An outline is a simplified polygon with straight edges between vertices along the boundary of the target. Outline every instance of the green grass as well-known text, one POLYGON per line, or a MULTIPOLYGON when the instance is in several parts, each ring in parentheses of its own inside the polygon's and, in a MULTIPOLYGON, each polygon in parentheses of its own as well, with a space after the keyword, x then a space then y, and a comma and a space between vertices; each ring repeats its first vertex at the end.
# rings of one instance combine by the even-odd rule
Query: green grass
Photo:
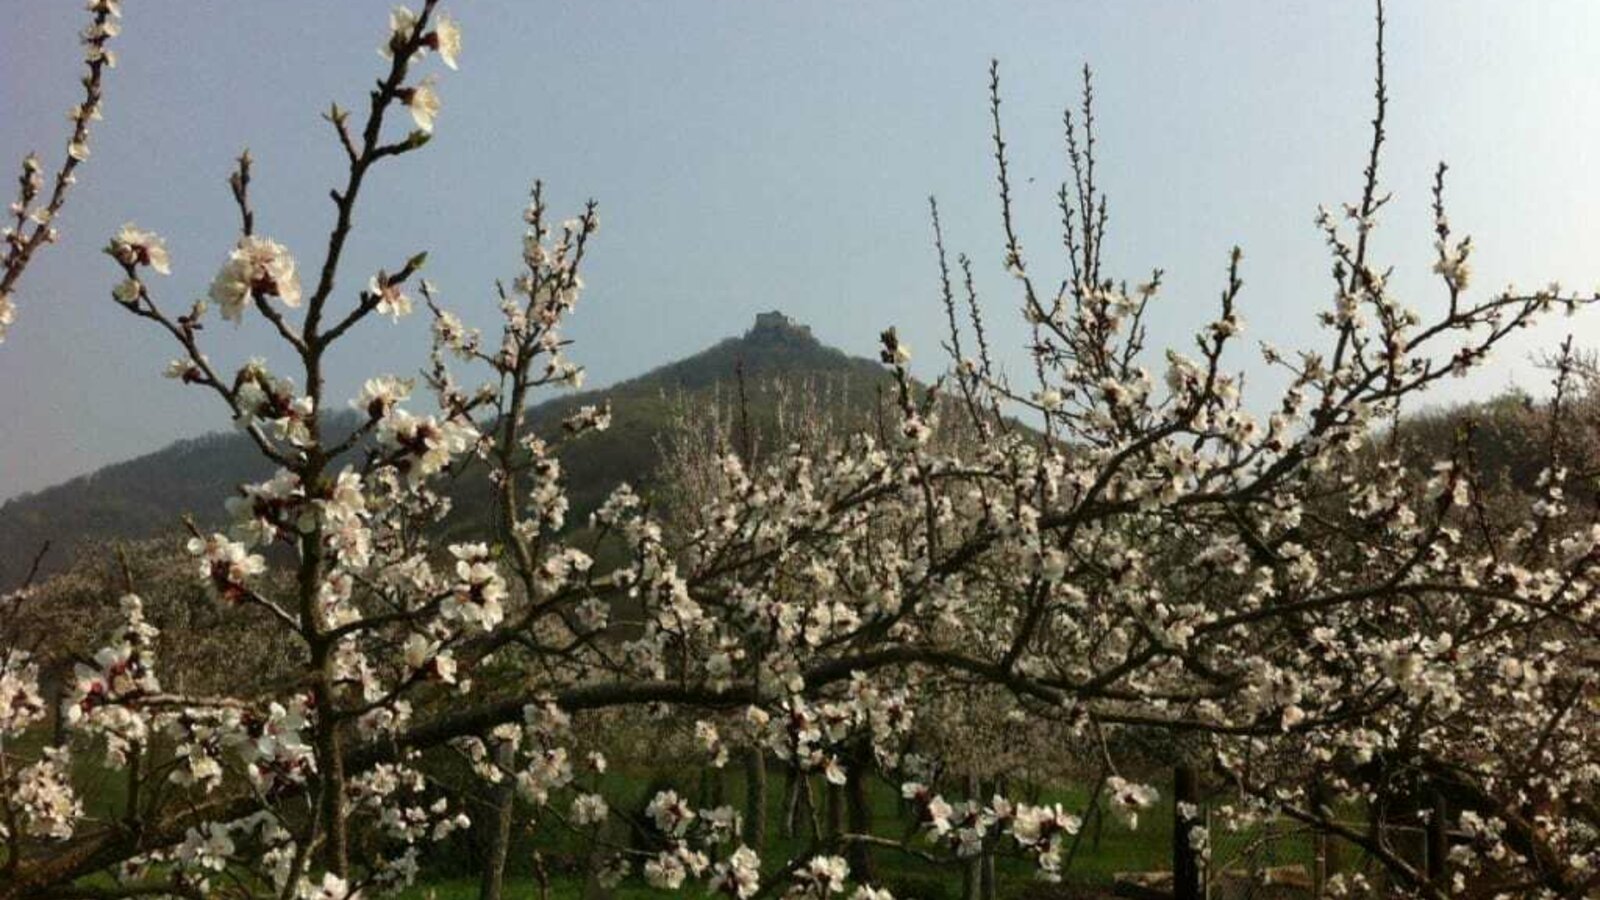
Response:
MULTIPOLYGON (((477 900, 479 888, 477 879, 463 878, 436 882, 414 888, 400 895, 407 900, 477 900)), ((642 898, 704 896, 697 893, 673 893, 658 891, 645 886, 628 884, 620 887, 611 895, 618 900, 638 900, 642 898)), ((582 881, 577 878, 552 879, 548 896, 552 900, 577 900, 582 897, 582 881)), ((531 898, 540 896, 538 885, 530 878, 508 879, 505 894, 510 897, 531 898)))
MULTIPOLYGON (((1170 869, 1173 811, 1168 789, 1160 801, 1141 815, 1138 829, 1130 829, 1109 815, 1086 822, 1065 881, 1082 889, 1108 889, 1116 873, 1170 869)), ((588 855, 587 839, 558 825, 552 817, 526 807, 519 810, 520 832, 508 864, 507 897, 540 898, 540 885, 533 875, 533 854, 536 850, 549 866, 548 897, 554 900, 583 897, 584 881, 578 863, 588 855)), ((876 880, 902 900, 953 900, 961 896, 962 868, 960 863, 938 864, 889 848, 873 848, 876 880)), ((650 770, 612 771, 584 789, 598 790, 618 809, 637 809, 666 781, 697 806, 716 805, 697 783, 699 768, 666 765, 650 770)), ((789 860, 811 854, 810 822, 801 822, 800 837, 781 837, 784 774, 775 769, 769 772, 768 843, 762 855, 769 878, 789 860)), ((90 816, 114 817, 122 811, 122 775, 104 768, 98 753, 79 753, 72 763, 90 816)), ((424 871, 443 872, 399 895, 410 900, 464 900, 478 896, 478 880, 464 856, 438 858, 424 863, 424 871)), ((919 833, 912 834, 909 819, 903 818, 897 788, 876 778, 868 784, 874 834, 895 840, 908 839, 912 847, 944 855, 919 833)), ((1001 898, 1063 896, 1043 890, 1031 859, 1005 854, 995 861, 1001 898)), ((1314 866, 1314 844, 1286 824, 1270 852, 1254 856, 1256 864, 1314 866)), ((1257 828, 1235 833, 1218 827, 1213 833, 1214 863, 1230 870, 1239 865, 1235 852, 1262 836, 1257 828)), ((1080 784, 1044 789, 1038 799, 1080 813, 1088 806, 1088 788, 1080 784)), ((619 900, 676 896, 705 897, 691 884, 685 892, 657 891, 646 886, 637 873, 611 895, 619 900)), ((744 772, 729 768, 721 785, 722 802, 742 809, 744 794, 744 772)), ((820 779, 813 779, 813 795, 821 806, 826 797, 820 779)), ((1352 865, 1356 855, 1347 853, 1340 868, 1352 865)), ((817 811, 825 829, 826 812, 817 811)))
MULTIPOLYGON (((1139 829, 1130 829, 1110 817, 1087 823, 1067 880, 1078 885, 1109 886, 1116 872, 1170 868, 1172 803, 1165 798, 1141 816, 1139 829)), ((896 897, 936 900, 960 897, 962 870, 960 864, 940 865, 888 848, 873 849, 877 880, 895 891, 896 897)), ((540 821, 518 849, 522 858, 508 860, 507 896, 538 897, 538 885, 530 873, 529 857, 534 849, 545 856, 554 871, 583 856, 583 840, 569 832, 540 821)), ((769 776, 769 841, 763 857, 767 873, 776 872, 790 859, 810 853, 809 823, 802 824, 802 837, 781 838, 783 776, 775 770, 769 776)), ((873 833, 887 838, 906 839, 910 821, 901 817, 897 791, 889 784, 874 779, 868 796, 874 810, 873 833)), ((1001 896, 1021 898, 1038 894, 1035 863, 1023 857, 1002 856, 995 861, 1001 896)), ((451 900, 477 897, 478 884, 475 876, 432 880, 401 895, 412 900, 451 900)), ((612 772, 605 777, 601 792, 618 805, 643 802, 653 782, 646 773, 612 772)), ((583 878, 563 871, 550 877, 549 897, 563 900, 582 896, 583 878)), ((1069 787, 1043 791, 1042 802, 1059 802, 1078 812, 1088 804, 1087 788, 1069 787)), ((614 894, 620 899, 704 895, 694 892, 675 894, 649 889, 636 873, 614 894)), ((743 772, 728 772, 724 788, 724 802, 741 808, 743 799, 743 772)), ((938 852, 919 835, 911 836, 912 847, 938 852)), ((700 799, 680 782, 676 789, 698 805, 700 799)), ((814 793, 821 800, 820 781, 814 793)))

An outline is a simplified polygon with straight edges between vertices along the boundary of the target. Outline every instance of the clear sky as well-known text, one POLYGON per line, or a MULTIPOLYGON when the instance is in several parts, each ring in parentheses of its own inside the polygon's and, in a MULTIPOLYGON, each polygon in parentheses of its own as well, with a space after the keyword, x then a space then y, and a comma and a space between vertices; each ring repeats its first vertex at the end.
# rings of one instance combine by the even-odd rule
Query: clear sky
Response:
MULTIPOLYGON (((1230 245, 1245 247, 1247 337, 1300 347, 1320 339, 1311 318, 1331 294, 1314 208, 1355 198, 1370 112, 1372 9, 1364 2, 763 2, 447 1, 466 33, 460 73, 442 72, 443 109, 434 143, 371 178, 340 291, 348 302, 373 270, 429 249, 429 275, 468 320, 493 325, 492 279, 515 274, 526 187, 543 177, 560 212, 597 197, 603 224, 587 276, 591 288, 569 330, 594 386, 631 376, 746 328, 758 310, 784 309, 833 345, 868 356, 883 325, 897 324, 916 350, 923 375, 938 371, 939 316, 925 197, 939 195, 950 245, 978 259, 998 339, 1018 348, 1022 331, 1001 261, 985 116, 986 63, 1000 59, 1024 234, 1035 268, 1055 272, 1052 190, 1064 173, 1058 120, 1086 61, 1097 69, 1104 180, 1111 193, 1113 267, 1133 280, 1162 265, 1170 286, 1154 340, 1177 343, 1212 311, 1230 245)), ((22 283, 20 320, 0 352, 0 497, 31 490, 226 424, 213 398, 160 378, 171 348, 108 299, 117 272, 96 250, 127 219, 166 235, 175 262, 160 294, 173 309, 203 293, 237 228, 224 182, 232 158, 247 145, 257 159, 258 230, 285 242, 308 269, 318 265, 342 156, 318 114, 332 100, 358 107, 377 72, 387 2, 130 0, 93 152, 62 223, 64 241, 45 252, 22 283)), ((1599 282, 1600 74, 1592 57, 1600 6, 1580 1, 1530 3, 1406 0, 1391 9, 1391 138, 1386 173, 1397 198, 1378 244, 1409 303, 1436 309, 1426 191, 1436 161, 1452 163, 1452 220, 1476 237, 1476 286, 1563 282, 1585 290, 1599 282)), ((79 2, 0 0, 0 161, 9 169, 29 148, 58 154, 76 89, 79 2)), ((425 347, 423 317, 369 327, 331 372, 334 391, 351 394, 363 374, 414 371, 425 347)), ((1519 339, 1484 376, 1454 385, 1438 402, 1543 382, 1527 356, 1572 329, 1594 345, 1599 311, 1519 339)), ((234 365, 269 345, 262 322, 209 329, 211 358, 234 365)))

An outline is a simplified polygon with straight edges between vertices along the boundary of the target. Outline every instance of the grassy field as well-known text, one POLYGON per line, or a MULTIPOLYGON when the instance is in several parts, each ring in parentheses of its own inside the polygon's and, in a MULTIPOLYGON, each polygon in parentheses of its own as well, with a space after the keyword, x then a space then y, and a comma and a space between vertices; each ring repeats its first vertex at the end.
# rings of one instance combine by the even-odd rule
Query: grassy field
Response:
MULTIPOLYGON (((1019 856, 999 856, 995 868, 1001 898, 1105 898, 1117 873, 1169 870, 1172 850, 1172 805, 1168 786, 1160 784, 1161 800, 1141 815, 1138 829, 1130 829, 1110 815, 1086 822, 1063 886, 1040 883, 1033 862, 1019 856)), ((587 839, 558 824, 554 816, 521 806, 512 855, 508 862, 507 897, 575 900, 583 896, 582 864, 591 850, 587 839), (547 881, 535 877, 535 855, 542 861, 547 881)), ((723 803, 743 808, 744 773, 730 766, 717 785, 702 784, 697 766, 664 764, 646 771, 612 771, 585 789, 599 789, 618 810, 640 809, 656 790, 670 786, 699 808, 723 803)), ((957 900, 962 894, 963 866, 959 863, 935 863, 889 847, 872 850, 876 881, 902 900, 957 900)), ((1222 878, 1245 864, 1239 854, 1253 847, 1256 866, 1301 866, 1309 873, 1315 864, 1315 843, 1293 830, 1232 832, 1219 827, 1212 833, 1213 862, 1222 878)), ((471 849, 455 837, 452 843, 430 848, 423 868, 436 876, 400 894, 409 900, 466 900, 479 894, 471 849)), ((800 825, 800 836, 782 837, 784 775, 775 769, 769 773, 768 840, 763 857, 767 874, 780 870, 788 861, 813 855, 809 819, 800 825)), ((915 831, 893 785, 876 779, 869 783, 873 835, 909 842, 920 850, 937 850, 915 831)), ((102 767, 94 755, 80 754, 73 759, 89 816, 115 819, 122 807, 121 776, 102 767)), ((1063 786, 1044 790, 1038 799, 1081 813, 1089 799, 1086 786, 1063 786)), ((675 893, 650 889, 637 873, 609 896, 622 900, 675 896, 706 896, 697 890, 675 893)), ((1361 862, 1349 851, 1333 868, 1348 868, 1361 862)), ((822 806, 825 792, 820 778, 813 778, 813 795, 822 806)), ((824 824, 827 816, 821 808, 816 815, 824 824)))
MULTIPOLYGON (((1067 880, 1075 885, 1108 886, 1115 872, 1169 869, 1172 816, 1170 798, 1165 793, 1157 805, 1142 816, 1139 829, 1131 830, 1110 817, 1087 824, 1067 880)), ((580 897, 583 884, 578 869, 588 851, 586 840, 530 807, 519 808, 519 832, 508 867, 512 897, 540 897, 532 862, 535 851, 546 861, 552 898, 580 897)), ((896 897, 936 900, 961 896, 962 869, 957 863, 943 866, 887 848, 874 848, 873 857, 879 882, 894 890, 896 897)), ((666 781, 697 806, 714 805, 698 783, 700 768, 667 764, 649 771, 611 771, 597 787, 618 809, 639 809, 666 781)), ((88 816, 113 820, 124 812, 123 775, 103 767, 98 751, 74 755, 73 770, 88 816)), ((782 838, 783 773, 774 767, 769 774, 769 840, 763 856, 766 871, 774 872, 791 859, 811 855, 809 822, 801 824, 801 837, 782 838)), ((460 846, 423 866, 447 873, 402 894, 405 898, 446 900, 477 896, 477 881, 460 846)), ((923 837, 911 833, 912 823, 903 816, 897 788, 877 778, 868 784, 874 835, 910 842, 920 849, 933 850, 923 837)), ((1026 859, 1001 856, 995 864, 1002 896, 1038 896, 1043 886, 1035 878, 1036 866, 1026 859)), ((743 809, 744 773, 732 765, 725 771, 720 788, 724 803, 743 809)), ((1068 787, 1043 791, 1042 802, 1059 802, 1077 813, 1087 805, 1087 789, 1068 787)), ((651 890, 637 874, 613 894, 620 900, 639 897, 686 896, 651 890)), ((819 776, 813 779, 813 795, 821 806, 825 787, 819 776)), ((825 822, 827 816, 819 809, 817 816, 825 822)), ((38 734, 29 736, 35 742, 44 737, 38 734)))
MULTIPOLYGON (((1172 813, 1169 798, 1165 798, 1141 817, 1139 829, 1130 829, 1111 818, 1087 825, 1068 878, 1070 884, 1086 887, 1108 887, 1115 872, 1169 869, 1172 813)), ((539 883, 531 874, 531 855, 537 850, 549 864, 549 898, 580 898, 583 886, 581 876, 566 872, 583 853, 582 842, 564 829, 537 822, 516 850, 521 858, 508 860, 508 896, 539 897, 539 883)), ((873 855, 878 881, 893 890, 896 897, 923 900, 954 900, 961 895, 962 869, 957 865, 942 866, 889 848, 875 848, 873 855)), ((781 838, 780 824, 783 778, 775 773, 770 782, 768 846, 763 856, 767 872, 775 871, 792 858, 809 854, 807 837, 781 838)), ((890 785, 875 780, 869 794, 874 812, 872 833, 889 838, 906 839, 910 822, 900 816, 898 795, 890 785)), ((1032 862, 1022 858, 1000 857, 995 866, 1002 897, 1038 897, 1044 892, 1032 862)), ((453 900, 478 896, 476 877, 445 878, 419 885, 402 896, 416 900, 453 900)), ((606 796, 642 803, 648 786, 644 778, 614 773, 607 777, 606 796)), ((1046 790, 1043 799, 1080 811, 1088 800, 1085 789, 1046 790)), ((635 875, 613 894, 620 899, 685 895, 651 890, 635 875)), ((723 788, 726 801, 738 808, 743 801, 743 773, 729 773, 723 788)), ((913 846, 932 850, 920 836, 915 836, 913 846)))

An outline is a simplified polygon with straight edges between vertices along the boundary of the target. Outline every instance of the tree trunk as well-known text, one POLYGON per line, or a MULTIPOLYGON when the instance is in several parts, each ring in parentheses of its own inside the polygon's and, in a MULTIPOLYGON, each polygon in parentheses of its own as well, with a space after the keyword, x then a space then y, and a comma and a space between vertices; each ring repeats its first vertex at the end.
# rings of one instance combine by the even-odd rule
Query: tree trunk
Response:
POLYGON ((746 781, 745 786, 746 799, 745 808, 745 840, 747 845, 758 852, 764 852, 767 838, 768 788, 765 756, 760 748, 752 747, 745 754, 746 781))
POLYGON ((826 788, 826 832, 829 837, 836 838, 844 832, 844 804, 843 788, 825 780, 826 788))
MULTIPOLYGON (((848 825, 850 833, 861 835, 871 834, 872 829, 872 812, 867 790, 868 769, 871 758, 870 750, 864 753, 859 750, 853 755, 844 789, 848 825)), ((871 846, 861 842, 852 842, 847 855, 853 878, 861 882, 876 882, 871 846)))
MULTIPOLYGON (((970 859, 963 868, 963 900, 982 900, 982 887, 981 856, 975 856, 970 859)), ((968 775, 966 782, 966 791, 968 799, 976 799, 980 794, 980 788, 979 781, 976 775, 968 775)))
POLYGON ((325 711, 334 709, 331 670, 331 665, 325 657, 316 661, 320 676, 312 688, 315 705, 326 720, 318 725, 314 737, 314 747, 320 780, 319 812, 323 831, 323 866, 328 872, 346 879, 349 873, 346 777, 342 729, 338 721, 325 721, 330 717, 325 711))
POLYGON ((1437 786, 1431 786, 1428 791, 1431 807, 1426 829, 1427 843, 1427 873, 1429 881, 1438 886, 1446 886, 1448 871, 1447 864, 1449 849, 1448 820, 1448 811, 1444 794, 1437 786))
POLYGON ((65 704, 72 691, 72 678, 71 671, 60 673, 55 682, 52 723, 52 746, 61 747, 66 745, 70 739, 67 726, 67 717, 65 711, 65 704))
MULTIPOLYGON (((1317 856, 1313 887, 1317 896, 1321 896, 1329 874, 1340 871, 1339 845, 1337 838, 1329 834, 1318 834, 1316 841, 1317 856)), ((1311 788, 1311 793, 1314 812, 1333 818, 1333 807, 1332 793, 1326 782, 1319 778, 1314 781, 1311 788)))
POLYGON ((821 842, 823 835, 823 827, 814 791, 811 777, 802 772, 800 780, 800 787, 802 804, 801 808, 809 824, 810 835, 813 842, 821 842))
POLYGON ((1201 823, 1197 819, 1198 813, 1193 817, 1184 814, 1185 806, 1197 810, 1199 802, 1198 772, 1191 766, 1180 766, 1175 769, 1173 846, 1174 900, 1201 900, 1204 894, 1198 855, 1191 844, 1189 833, 1190 828, 1201 823))
MULTIPOLYGON (((502 900, 504 893, 504 878, 512 828, 515 798, 515 780, 507 774, 492 789, 491 810, 485 822, 488 833, 488 843, 481 877, 479 894, 480 900, 502 900)), ((496 748, 497 762, 501 768, 509 770, 515 763, 514 750, 509 742, 501 742, 496 748)))
POLYGON ((701 769, 698 790, 698 801, 696 805, 700 807, 711 808, 723 806, 726 800, 726 769, 710 766, 706 766, 701 769))
MULTIPOLYGON (((980 887, 983 900, 996 900, 998 888, 994 848, 993 841, 986 840, 983 845, 980 860, 980 887)), ((986 786, 981 786, 980 799, 996 794, 1004 794, 1006 789, 1002 781, 995 781, 986 786)))
POLYGON ((997 879, 995 857, 992 847, 985 845, 981 858, 980 880, 982 900, 997 900, 997 879))
POLYGON ((786 770, 783 792, 783 806, 780 827, 780 836, 785 839, 792 839, 798 832, 798 821, 801 793, 801 782, 797 765, 790 764, 786 770))

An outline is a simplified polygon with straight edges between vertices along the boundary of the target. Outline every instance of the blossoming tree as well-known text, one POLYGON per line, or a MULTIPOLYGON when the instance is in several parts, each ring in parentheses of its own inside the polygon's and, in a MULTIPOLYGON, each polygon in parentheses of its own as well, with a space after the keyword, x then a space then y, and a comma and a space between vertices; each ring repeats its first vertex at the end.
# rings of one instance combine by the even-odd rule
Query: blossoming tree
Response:
MULTIPOLYGON (((352 283, 340 273, 357 202, 377 165, 424 149, 441 108, 429 65, 456 66, 458 25, 431 1, 394 12, 382 45, 387 64, 361 115, 333 105, 326 118, 348 166, 319 263, 311 269, 256 227, 248 155, 230 179, 241 227, 204 301, 172 311, 160 295, 168 254, 157 234, 129 225, 110 239, 115 301, 175 342, 168 376, 211 397, 278 472, 228 499, 231 527, 191 536, 194 574, 224 608, 252 609, 295 646, 294 677, 226 697, 168 690, 136 584, 100 652, 80 666, 63 704, 60 741, 39 734, 50 713, 24 648, 0 649, 0 897, 263 895, 334 900, 410 884, 428 862, 427 847, 467 823, 458 800, 427 774, 426 754, 453 747, 485 781, 513 789, 543 817, 589 838, 602 882, 638 874, 660 888, 698 884, 726 896, 889 897, 846 862, 852 845, 897 842, 849 830, 822 836, 794 860, 762 860, 729 807, 706 808, 664 789, 642 811, 648 846, 610 840, 598 825, 625 807, 601 788, 607 760, 578 720, 627 709, 687 716, 709 763, 752 749, 842 784, 863 766, 894 778, 926 827, 907 852, 954 858, 997 849, 1032 857, 1044 877, 1059 877, 1080 812, 1007 798, 946 800, 905 740, 951 688, 974 688, 1017 717, 1107 748, 1106 733, 1137 728, 1191 735, 1238 798, 1234 817, 1287 816, 1365 846, 1393 873, 1392 890, 1434 898, 1483 884, 1508 894, 1588 895, 1600 879, 1592 635, 1600 528, 1561 494, 1572 476, 1552 467, 1531 525, 1490 529, 1471 460, 1460 452, 1413 478, 1380 437, 1407 398, 1482 363, 1496 344, 1546 311, 1588 301, 1561 291, 1470 293, 1469 242, 1454 237, 1436 184, 1440 305, 1430 316, 1401 305, 1368 243, 1387 198, 1378 179, 1386 101, 1380 37, 1375 128, 1359 200, 1318 218, 1334 262, 1322 349, 1261 352, 1288 382, 1264 418, 1253 415, 1225 358, 1241 333, 1242 255, 1231 256, 1216 315, 1187 352, 1147 348, 1144 322, 1160 301, 1161 273, 1134 288, 1101 270, 1107 206, 1095 182, 1091 106, 1067 118, 1072 177, 1061 189, 1065 273, 1046 277, 1016 235, 996 76, 992 104, 1005 259, 1032 331, 1029 384, 1010 380, 994 364, 967 257, 952 268, 936 230, 953 369, 932 388, 912 380, 909 348, 889 329, 881 353, 896 388, 890 432, 750 460, 728 453, 693 525, 664 531, 645 498, 624 485, 583 523, 570 523, 559 462, 524 412, 535 392, 578 382, 560 326, 579 300, 597 208, 557 223, 536 185, 528 208, 520 274, 499 288, 500 319, 488 338, 446 308, 416 252, 352 283), (352 330, 419 311, 430 317, 434 347, 417 380, 376 373, 353 399, 329 396, 325 364, 352 330), (1420 782, 1447 793, 1456 842, 1448 876, 1422 870, 1384 843, 1383 815, 1420 782), (446 478, 469 466, 488 471, 495 502, 475 511, 482 540, 439 544, 446 478), (283 342, 298 370, 212 359, 202 341, 213 316, 283 342), (104 766, 119 772, 119 789, 88 816, 73 773, 104 766), (359 412, 354 431, 332 429, 328 410, 347 402, 359 412), (936 441, 957 416, 981 441, 936 441), (1334 814, 1354 802, 1371 817, 1364 828, 1334 814), (486 373, 482 387, 464 387, 456 369, 486 373)), ((1105 752, 1096 800, 1131 821, 1156 798, 1105 752)), ((567 420, 562 441, 608 427, 609 410, 591 406, 567 420)), ((55 207, 25 180, 19 221, 49 219, 55 207)), ((115 4, 94 4, 102 34, 115 4)), ((1184 808, 1199 845, 1205 824, 1184 808)))

